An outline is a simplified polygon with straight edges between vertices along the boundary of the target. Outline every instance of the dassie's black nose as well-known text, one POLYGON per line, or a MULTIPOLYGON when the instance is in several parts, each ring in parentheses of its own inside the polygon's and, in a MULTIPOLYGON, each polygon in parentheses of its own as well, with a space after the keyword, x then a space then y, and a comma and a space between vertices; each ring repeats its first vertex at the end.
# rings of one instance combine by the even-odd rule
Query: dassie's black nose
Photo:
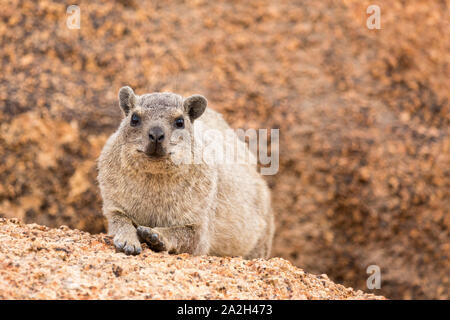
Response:
POLYGON ((159 127, 154 127, 150 129, 149 134, 149 138, 151 142, 156 142, 161 143, 164 139, 164 134, 163 130, 159 127))

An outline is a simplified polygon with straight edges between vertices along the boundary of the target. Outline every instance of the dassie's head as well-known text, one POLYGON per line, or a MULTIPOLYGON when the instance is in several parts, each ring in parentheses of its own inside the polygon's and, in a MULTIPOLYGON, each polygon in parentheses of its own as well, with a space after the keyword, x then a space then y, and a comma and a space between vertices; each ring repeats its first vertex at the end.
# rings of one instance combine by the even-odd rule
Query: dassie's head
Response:
POLYGON ((201 116, 206 109, 207 101, 203 96, 195 95, 185 98, 173 93, 152 93, 139 96, 134 94, 133 90, 129 87, 122 87, 119 92, 119 103, 124 115, 119 131, 121 159, 129 167, 153 173, 165 173, 178 166, 186 156, 190 157, 193 134, 193 121, 201 116))

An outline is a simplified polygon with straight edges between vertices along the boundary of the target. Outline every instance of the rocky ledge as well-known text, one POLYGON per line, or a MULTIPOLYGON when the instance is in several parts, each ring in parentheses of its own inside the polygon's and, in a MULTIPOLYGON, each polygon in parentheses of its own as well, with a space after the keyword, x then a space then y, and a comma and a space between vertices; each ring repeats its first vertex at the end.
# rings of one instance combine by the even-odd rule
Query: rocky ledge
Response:
POLYGON ((280 258, 249 260, 205 256, 177 255, 170 255, 166 253, 155 253, 145 247, 142 254, 138 256, 129 256, 116 252, 109 236, 102 234, 93 235, 63 226, 57 229, 34 224, 24 224, 16 219, 0 219, 0 299, 383 299, 383 297, 365 293, 333 283, 326 275, 313 275, 293 266, 290 262, 280 258))

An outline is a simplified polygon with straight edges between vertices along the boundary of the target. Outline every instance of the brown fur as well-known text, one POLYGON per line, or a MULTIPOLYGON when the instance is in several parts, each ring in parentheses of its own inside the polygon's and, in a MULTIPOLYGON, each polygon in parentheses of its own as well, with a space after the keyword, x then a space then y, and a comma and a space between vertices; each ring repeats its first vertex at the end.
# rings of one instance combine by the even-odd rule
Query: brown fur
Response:
MULTIPOLYGON (((168 158, 156 159, 146 153, 151 147, 148 136, 148 131, 157 126, 169 137, 174 133, 173 120, 180 117, 184 118, 186 132, 192 133, 194 126, 203 125, 204 129, 213 128, 223 131, 230 128, 220 114, 206 107, 206 99, 197 95, 184 99, 178 95, 170 93, 156 93, 137 96, 129 87, 120 89, 119 100, 125 116, 118 129, 108 140, 98 160, 99 173, 98 178, 103 200, 103 210, 109 224, 109 234, 113 235, 116 248, 128 254, 137 254, 141 252, 140 242, 145 241, 155 251, 167 250, 172 253, 189 253, 198 255, 241 256, 248 258, 269 257, 274 230, 274 226, 270 203, 269 189, 253 164, 176 164, 168 158), (139 115, 141 122, 139 126, 133 127, 129 124, 134 113, 139 115)), ((168 137, 159 146, 161 155, 193 156, 198 147, 188 148, 189 141, 173 142, 168 137)))

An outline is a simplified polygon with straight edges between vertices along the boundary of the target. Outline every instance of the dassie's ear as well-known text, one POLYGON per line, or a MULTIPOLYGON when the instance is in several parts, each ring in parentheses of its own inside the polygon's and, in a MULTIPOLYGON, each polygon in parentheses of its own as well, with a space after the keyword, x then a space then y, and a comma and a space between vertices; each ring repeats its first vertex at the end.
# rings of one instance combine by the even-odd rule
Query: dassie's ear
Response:
POLYGON ((119 104, 125 115, 125 116, 128 115, 129 111, 135 107, 136 101, 136 96, 133 91, 129 86, 124 86, 126 87, 122 87, 119 91, 119 104))
POLYGON ((183 103, 185 111, 189 114, 191 121, 193 121, 199 117, 203 114, 207 106, 207 102, 206 98, 200 95, 192 95, 184 100, 184 103, 183 103))

